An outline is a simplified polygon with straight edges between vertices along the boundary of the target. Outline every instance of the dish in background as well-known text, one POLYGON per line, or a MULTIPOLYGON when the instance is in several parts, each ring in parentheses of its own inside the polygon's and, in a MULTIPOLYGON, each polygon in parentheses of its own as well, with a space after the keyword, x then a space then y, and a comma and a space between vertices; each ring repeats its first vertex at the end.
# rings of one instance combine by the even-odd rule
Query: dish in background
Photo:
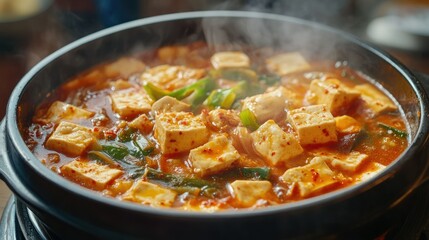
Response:
POLYGON ((370 40, 382 45, 399 49, 414 51, 429 51, 429 6, 424 6, 416 7, 392 6, 392 8, 386 15, 378 17, 372 20, 368 25, 366 32, 370 40))
POLYGON ((10 40, 22 38, 26 36, 30 33, 37 30, 37 25, 43 22, 44 17, 54 2, 51 0, 0 0, 0 41, 10 40))

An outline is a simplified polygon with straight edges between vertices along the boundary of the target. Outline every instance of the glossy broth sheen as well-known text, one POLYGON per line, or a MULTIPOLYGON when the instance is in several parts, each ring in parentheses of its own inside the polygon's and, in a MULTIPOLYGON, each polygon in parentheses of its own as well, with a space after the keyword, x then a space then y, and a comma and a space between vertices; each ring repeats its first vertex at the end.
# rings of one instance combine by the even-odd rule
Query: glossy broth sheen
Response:
POLYGON ((268 49, 211 51, 204 43, 198 42, 183 46, 169 46, 95 67, 67 82, 49 96, 38 108, 31 124, 25 132, 27 144, 36 156, 49 168, 68 179, 106 196, 156 207, 169 207, 187 210, 204 211, 260 207, 288 203, 330 192, 371 178, 398 157, 408 144, 406 124, 396 104, 356 71, 341 63, 311 62, 298 53, 287 53, 268 49))

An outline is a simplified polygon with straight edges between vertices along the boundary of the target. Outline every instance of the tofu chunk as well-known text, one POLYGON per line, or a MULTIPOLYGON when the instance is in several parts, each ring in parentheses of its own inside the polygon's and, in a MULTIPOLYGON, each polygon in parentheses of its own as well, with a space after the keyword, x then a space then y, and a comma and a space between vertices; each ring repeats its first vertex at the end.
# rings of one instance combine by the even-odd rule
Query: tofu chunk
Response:
POLYGON ((220 172, 221 171, 230 167, 232 163, 239 159, 240 155, 237 151, 225 136, 219 136, 211 141, 197 148, 191 150, 189 156, 189 160, 191 163, 193 170, 193 172, 201 176, 204 176, 220 172))
POLYGON ((190 201, 187 201, 184 205, 179 208, 186 211, 199 212, 205 212, 210 213, 217 212, 221 210, 222 210, 219 203, 212 201, 204 201, 200 203, 197 205, 190 201))
POLYGON ((280 180, 292 186, 297 186, 299 193, 301 197, 306 197, 314 193, 332 185, 337 183, 340 179, 329 167, 326 162, 331 159, 328 157, 314 157, 308 165, 288 169, 280 178, 280 180))
POLYGON ((295 138, 293 134, 287 133, 282 130, 273 120, 268 120, 254 132, 251 134, 255 150, 267 161, 272 165, 276 165, 281 162, 285 162, 299 155, 303 152, 303 148, 301 146, 295 138))
POLYGON ((92 189, 99 190, 105 189, 107 185, 120 176, 123 172, 119 169, 111 168, 105 165, 101 165, 94 162, 91 162, 75 160, 61 167, 61 173, 66 177, 74 181, 92 189))
POLYGON ((283 87, 276 88, 276 90, 246 98, 242 102, 242 109, 248 109, 253 112, 259 124, 261 124, 270 119, 279 120, 285 116, 285 109, 291 106, 296 106, 295 100, 296 95, 289 90, 283 87))
POLYGON ((386 168, 387 167, 379 163, 374 162, 370 162, 368 167, 364 170, 362 174, 356 178, 357 183, 358 182, 365 181, 372 178, 386 168))
POLYGON ((361 131, 362 128, 360 123, 355 119, 354 118, 347 115, 342 115, 344 116, 335 117, 336 127, 338 132, 342 133, 347 134, 357 133, 361 131))
POLYGON ((295 72, 302 71, 306 70, 310 68, 309 64, 301 54, 297 52, 293 52, 289 53, 285 53, 277 55, 271 57, 266 60, 266 64, 267 68, 269 71, 277 73, 279 75, 284 75, 295 72))
POLYGON ((293 127, 298 134, 300 143, 303 145, 312 144, 321 144, 329 142, 333 142, 337 141, 336 128, 336 124, 334 118, 325 105, 311 105, 313 106, 304 107, 296 109, 289 111, 288 117, 288 121, 293 127))
POLYGON ((173 191, 151 183, 143 181, 137 181, 122 197, 122 199, 148 205, 155 207, 170 207, 174 203, 177 193, 173 191))
POLYGON ((183 111, 185 112, 190 111, 190 105, 181 101, 180 101, 175 98, 168 96, 164 96, 155 102, 152 106, 152 113, 157 114, 165 112, 179 112, 183 111))
POLYGON ((241 180, 237 180, 231 183, 232 194, 239 204, 245 207, 250 207, 254 205, 258 200, 266 198, 266 194, 271 190, 272 184, 268 181, 257 181, 241 180))
POLYGON ((151 105, 153 101, 147 94, 141 91, 135 91, 124 90, 120 91, 116 91, 109 96, 111 97, 113 110, 117 113, 122 117, 127 117, 149 112, 151 109, 151 105))
POLYGON ((104 73, 106 77, 113 78, 119 77, 126 78, 133 74, 141 72, 145 70, 146 66, 144 63, 137 59, 133 58, 121 58, 116 61, 109 64, 105 65, 104 69, 104 73))
POLYGON ((57 127, 53 133, 48 139, 45 144, 46 148, 54 150, 60 152, 69 156, 78 156, 82 154, 85 149, 86 149, 95 142, 95 138, 90 129, 83 126, 68 122, 61 122, 57 127))
POLYGON ((359 153, 359 152, 354 151, 344 158, 333 158, 331 159, 329 164, 334 168, 342 171, 353 172, 354 172, 365 162, 368 157, 368 155, 359 153))
POLYGON ((122 80, 124 79, 121 79, 117 80, 109 82, 109 84, 112 90, 121 90, 130 88, 134 86, 133 84, 128 81, 122 80))
POLYGON ((49 108, 46 114, 42 120, 50 122, 57 123, 62 120, 84 119, 88 119, 94 115, 94 113, 79 107, 59 101, 55 101, 49 108))
POLYGON ((364 101, 366 106, 373 114, 373 115, 377 115, 384 112, 393 111, 397 110, 397 106, 392 102, 392 100, 387 97, 377 89, 371 85, 369 84, 361 84, 363 85, 358 85, 353 88, 357 91, 361 93, 361 97, 364 101))
POLYGON ((163 89, 171 91, 184 87, 193 83, 204 77, 206 74, 206 70, 202 69, 189 68, 184 66, 179 66, 161 65, 150 69, 143 73, 141 77, 142 86, 149 82, 163 89))
POLYGON ((157 51, 157 55, 160 60, 167 63, 170 63, 179 58, 185 58, 189 53, 190 55, 190 50, 188 46, 166 46, 159 48, 157 51))
POLYGON ((310 85, 309 91, 306 96, 307 101, 312 104, 323 104, 327 106, 329 111, 335 116, 346 113, 346 112, 355 100, 357 100, 360 95, 358 92, 348 88, 337 79, 328 79, 323 81, 319 80, 313 80, 310 85))
POLYGON ((129 125, 130 127, 138 129, 140 132, 146 134, 151 132, 153 128, 154 124, 152 122, 148 117, 146 114, 142 114, 136 118, 129 123, 129 125))
POLYGON ((249 57, 245 54, 241 52, 238 52, 230 51, 228 52, 218 52, 214 54, 211 58, 211 62, 212 66, 216 69, 227 68, 246 68, 250 66, 250 61, 249 57))
POLYGON ((184 152, 199 146, 207 142, 209 138, 210 133, 200 116, 195 116, 189 112, 169 112, 165 113, 162 113, 156 116, 154 131, 154 135, 160 145, 161 151, 164 154, 184 152))
POLYGON ((227 131, 239 125, 240 121, 240 117, 239 119, 238 114, 236 111, 232 110, 221 109, 219 108, 220 109, 215 109, 209 112, 208 115, 208 120, 213 127, 221 131, 227 131))

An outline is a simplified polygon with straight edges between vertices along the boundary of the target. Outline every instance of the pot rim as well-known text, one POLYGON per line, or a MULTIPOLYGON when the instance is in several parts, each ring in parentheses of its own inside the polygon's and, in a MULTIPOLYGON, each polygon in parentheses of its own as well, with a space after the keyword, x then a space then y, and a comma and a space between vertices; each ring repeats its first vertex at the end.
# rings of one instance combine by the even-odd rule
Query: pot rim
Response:
MULTIPOLYGON (((121 208, 131 211, 162 216, 186 218, 234 218, 256 216, 271 214, 281 211, 299 211, 305 208, 318 207, 345 199, 351 198, 383 182, 394 175, 402 166, 408 160, 421 148, 428 138, 429 123, 424 121, 424 116, 428 116, 428 98, 422 85, 412 72, 388 54, 364 42, 349 34, 321 24, 292 17, 268 13, 241 11, 195 11, 162 15, 136 20, 111 27, 91 34, 75 41, 59 49, 42 60, 29 71, 19 82, 14 89, 8 103, 6 117, 6 133, 16 150, 29 166, 42 177, 66 191, 111 207, 121 208), (346 40, 366 49, 390 65, 404 77, 413 90, 420 103, 420 122, 414 138, 410 141, 407 149, 392 163, 376 176, 361 183, 318 196, 291 203, 257 209, 230 210, 211 213, 157 208, 118 200, 106 197, 98 193, 80 186, 64 178, 53 172, 44 165, 34 155, 25 144, 18 127, 18 120, 19 104, 23 91, 35 75, 51 62, 72 50, 80 46, 97 39, 124 30, 157 23, 190 19, 219 18, 245 18, 297 23, 306 27, 316 28, 337 34, 346 40)), ((36 206, 49 212, 49 206, 36 206)))

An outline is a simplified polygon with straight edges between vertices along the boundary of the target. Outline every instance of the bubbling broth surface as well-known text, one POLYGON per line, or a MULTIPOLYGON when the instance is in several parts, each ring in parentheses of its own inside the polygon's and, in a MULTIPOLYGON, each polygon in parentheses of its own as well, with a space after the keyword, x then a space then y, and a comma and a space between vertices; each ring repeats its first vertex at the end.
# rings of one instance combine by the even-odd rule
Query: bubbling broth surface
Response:
POLYGON ((46 166, 67 179, 112 198, 158 207, 168 207, 186 210, 211 212, 228 209, 255 208, 297 201, 340 189, 370 179, 398 157, 408 145, 406 124, 396 104, 360 74, 347 66, 330 62, 312 62, 297 52, 282 52, 269 49, 211 51, 202 41, 186 45, 167 46, 133 57, 124 57, 112 62, 94 67, 65 83, 45 100, 38 108, 31 124, 25 132, 26 143, 33 152, 46 166))

